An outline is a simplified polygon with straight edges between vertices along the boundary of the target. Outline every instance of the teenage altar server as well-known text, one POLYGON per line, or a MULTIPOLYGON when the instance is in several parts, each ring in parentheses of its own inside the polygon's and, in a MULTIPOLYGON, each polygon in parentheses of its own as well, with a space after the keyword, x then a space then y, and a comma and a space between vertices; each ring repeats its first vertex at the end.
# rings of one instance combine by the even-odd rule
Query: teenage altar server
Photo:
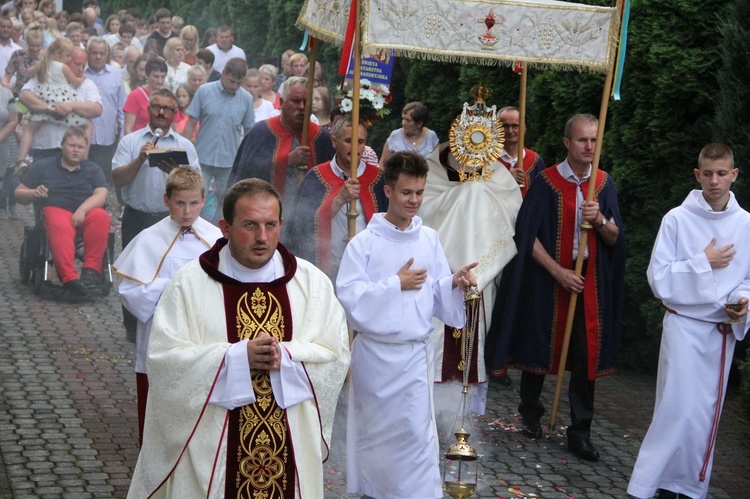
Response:
POLYGON ((661 299, 667 310, 664 316, 654 416, 639 453, 627 492, 637 498, 652 498, 658 490, 660 499, 683 497, 698 499, 707 497, 712 466, 715 440, 736 341, 744 338, 748 328, 746 316, 750 294, 750 214, 740 207, 730 189, 738 174, 731 149, 723 144, 708 144, 700 153, 698 167, 694 172, 702 190, 692 190, 681 206, 672 210, 664 217, 653 251, 648 271, 648 281, 656 297, 661 299), (736 304, 736 309, 728 307, 730 303, 736 304))
POLYGON ((204 183, 200 172, 191 168, 176 168, 167 176, 164 202, 170 212, 169 216, 138 234, 125 248, 113 265, 114 270, 122 279, 118 291, 124 306, 137 318, 135 373, 136 371, 139 430, 139 441, 142 441, 143 427, 148 389, 148 383, 146 362, 148 342, 154 313, 159 299, 166 285, 177 270, 209 249, 221 235, 221 230, 199 217, 205 200, 204 183))
POLYGON ((438 498, 443 496, 438 460, 438 440, 432 401, 434 352, 430 338, 433 315, 452 327, 461 328, 465 321, 463 290, 477 283, 470 271, 477 263, 467 265, 452 274, 436 232, 424 226, 416 214, 422 202, 428 168, 425 159, 415 152, 397 152, 384 163, 385 192, 389 200, 388 212, 374 214, 365 230, 354 237, 347 245, 337 278, 337 294, 351 324, 358 334, 353 343, 347 426, 347 491, 377 498, 438 498))

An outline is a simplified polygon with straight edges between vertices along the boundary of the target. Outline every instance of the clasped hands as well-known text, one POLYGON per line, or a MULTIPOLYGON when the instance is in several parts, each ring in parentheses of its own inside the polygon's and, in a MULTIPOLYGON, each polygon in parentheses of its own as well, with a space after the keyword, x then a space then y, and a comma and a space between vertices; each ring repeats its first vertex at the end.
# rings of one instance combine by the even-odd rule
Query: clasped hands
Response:
POLYGON ((264 332, 259 332, 256 338, 248 341, 247 346, 247 352, 250 369, 279 370, 281 362, 281 347, 279 343, 275 338, 264 332))

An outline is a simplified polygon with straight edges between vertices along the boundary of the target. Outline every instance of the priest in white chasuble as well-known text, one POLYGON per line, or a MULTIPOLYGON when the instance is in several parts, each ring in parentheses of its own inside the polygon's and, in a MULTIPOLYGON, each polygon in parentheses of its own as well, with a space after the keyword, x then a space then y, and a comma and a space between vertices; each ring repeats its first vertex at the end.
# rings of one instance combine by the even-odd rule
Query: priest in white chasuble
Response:
POLYGON ((308 262, 296 258, 278 243, 282 212, 278 192, 266 181, 248 179, 235 184, 224 197, 224 218, 219 224, 224 237, 210 250, 180 270, 166 288, 155 313, 148 359, 150 385, 143 444, 128 497, 294 498, 324 496, 322 462, 327 458, 336 403, 349 364, 348 335, 344 313, 326 276, 308 262))
MULTIPOLYGON (((516 218, 522 202, 521 192, 517 183, 504 165, 491 159, 472 176, 471 169, 465 169, 451 151, 451 143, 445 142, 435 149, 428 159, 429 171, 425 188, 424 199, 419 215, 425 225, 437 231, 451 269, 455 271, 467 262, 479 262, 473 273, 476 277, 482 301, 479 308, 479 320, 476 328, 469 368, 469 383, 477 385, 478 391, 472 390, 472 410, 483 414, 486 404, 487 374, 484 361, 485 337, 490 324, 499 276, 505 266, 517 253, 514 239, 516 218)), ((432 336, 436 354, 436 382, 462 381, 465 367, 462 356, 461 331, 436 321, 432 336)), ((492 108, 485 108, 487 112, 487 131, 499 131, 499 122, 490 112, 492 108)), ((472 108, 466 108, 463 114, 456 118, 456 123, 472 108)), ((454 130, 461 129, 454 124, 454 130)))

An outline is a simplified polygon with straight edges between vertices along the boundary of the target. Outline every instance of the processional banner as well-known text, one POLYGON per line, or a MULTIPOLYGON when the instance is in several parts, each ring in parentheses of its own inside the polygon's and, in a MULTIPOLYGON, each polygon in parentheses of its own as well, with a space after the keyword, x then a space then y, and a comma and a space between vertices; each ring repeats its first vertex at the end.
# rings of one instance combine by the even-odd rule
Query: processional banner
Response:
MULTIPOLYGON (((509 65, 521 60, 530 66, 606 72, 614 60, 618 33, 617 8, 548 0, 361 0, 361 11, 363 56, 393 49, 398 55, 454 62, 509 65)), ((296 25, 322 40, 339 45, 343 45, 351 0, 306 0, 296 25)))

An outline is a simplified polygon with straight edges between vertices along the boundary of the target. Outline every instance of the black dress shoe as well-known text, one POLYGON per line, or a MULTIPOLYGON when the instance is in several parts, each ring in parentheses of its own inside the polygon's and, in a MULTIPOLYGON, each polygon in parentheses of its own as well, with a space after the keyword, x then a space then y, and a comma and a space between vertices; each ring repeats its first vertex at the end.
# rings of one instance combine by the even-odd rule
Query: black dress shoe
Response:
POLYGON ((522 426, 522 433, 527 436, 533 439, 540 439, 544 437, 544 433, 542 428, 540 422, 538 421, 524 422, 522 426))
POLYGON ((691 498, 683 494, 676 493, 668 490, 662 489, 658 489, 657 499, 691 499, 691 498))
POLYGON ((676 493, 668 490, 663 489, 659 489, 657 498, 660 499, 678 499, 679 496, 680 495, 676 493))
POLYGON ((504 386, 511 386, 512 382, 511 377, 507 374, 504 375, 490 378, 491 380, 500 384, 504 386))
POLYGON ((574 439, 568 438, 568 450, 576 455, 580 458, 589 461, 597 461, 599 458, 599 454, 589 440, 574 439))

